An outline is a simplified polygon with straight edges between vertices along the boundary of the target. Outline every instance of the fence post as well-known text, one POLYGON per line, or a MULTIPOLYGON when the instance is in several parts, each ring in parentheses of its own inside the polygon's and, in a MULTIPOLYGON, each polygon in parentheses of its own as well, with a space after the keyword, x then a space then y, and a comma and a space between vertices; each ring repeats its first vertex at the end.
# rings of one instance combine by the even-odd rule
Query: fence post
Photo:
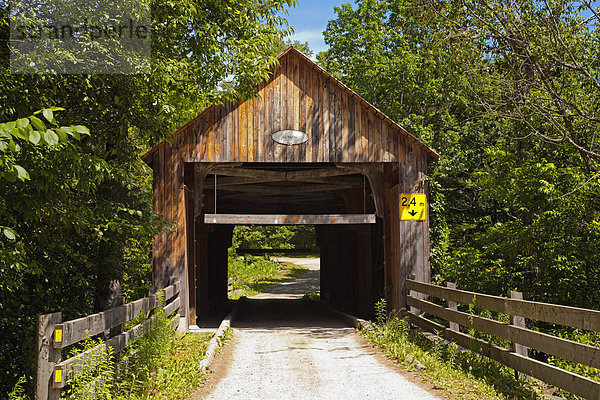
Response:
MULTIPOLYGON (((455 301, 447 300, 447 308, 453 310, 457 311, 457 304, 455 301)), ((449 329, 455 331, 459 332, 459 324, 455 322, 449 321, 449 329)), ((446 287, 452 289, 456 289, 456 284, 452 282, 446 282, 446 287)))
MULTIPOLYGON (((526 346, 513 342, 511 344, 511 350, 515 353, 523 356, 528 358, 528 350, 526 346)), ((525 318, 521 316, 515 316, 511 315, 510 320, 512 325, 524 328, 526 327, 525 318)), ((518 292, 509 290, 509 298, 514 299, 522 300, 523 296, 522 292, 518 292)), ((528 376, 523 373, 515 370, 515 379, 524 379, 528 376)))
POLYGON ((61 361, 61 348, 53 348, 53 337, 55 325, 62 322, 62 315, 60 311, 56 313, 48 314, 38 316, 37 333, 37 364, 35 400, 56 400, 60 399, 60 389, 53 388, 53 380, 54 365, 61 361))
MULTIPOLYGON (((110 329, 109 334, 107 339, 115 336, 123 332, 124 324, 120 324, 110 329)), ((111 305, 111 308, 113 308, 121 306, 124 304, 124 300, 123 296, 118 296, 114 301, 113 305, 111 305)))

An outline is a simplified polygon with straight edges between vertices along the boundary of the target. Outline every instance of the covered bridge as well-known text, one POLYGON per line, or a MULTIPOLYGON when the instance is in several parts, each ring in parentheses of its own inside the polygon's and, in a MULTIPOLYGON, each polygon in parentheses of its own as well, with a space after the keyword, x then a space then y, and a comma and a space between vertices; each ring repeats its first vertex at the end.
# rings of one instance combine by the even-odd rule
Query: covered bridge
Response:
POLYGON ((278 57, 280 65, 273 68, 270 79, 257 87, 258 97, 209 108, 182 127, 170 138, 146 153, 142 158, 153 168, 154 210, 176 224, 173 229, 155 238, 153 254, 153 284, 160 289, 176 279, 184 282, 182 315, 190 325, 196 323, 196 318, 220 306, 227 298, 227 250, 231 243, 233 227, 239 224, 315 224, 321 258, 321 298, 360 314, 370 314, 377 299, 384 297, 392 307, 399 309, 405 306, 404 282, 407 275, 421 281, 430 281, 428 213, 417 214, 412 210, 400 220, 401 194, 427 193, 427 168, 429 162, 437 159, 437 154, 397 124, 291 46, 278 57))

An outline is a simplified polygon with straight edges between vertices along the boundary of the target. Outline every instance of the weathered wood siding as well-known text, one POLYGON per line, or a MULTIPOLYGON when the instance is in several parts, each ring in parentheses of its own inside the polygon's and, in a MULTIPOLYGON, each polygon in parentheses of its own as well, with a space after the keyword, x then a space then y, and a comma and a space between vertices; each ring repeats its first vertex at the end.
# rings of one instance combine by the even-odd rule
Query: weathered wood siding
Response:
POLYGON ((186 198, 184 182, 184 165, 181 161, 179 154, 169 145, 160 147, 152 156, 154 204, 154 210, 175 224, 173 230, 167 230, 155 237, 153 247, 153 286, 158 289, 164 288, 177 279, 182 285, 181 297, 183 306, 181 310, 181 315, 187 315, 188 311, 187 291, 188 279, 186 272, 186 233, 186 198))
MULTIPOLYGON (((177 131, 174 137, 162 143, 147 153, 143 158, 154 168, 154 210, 174 223, 174 228, 155 237, 153 253, 153 283, 158 288, 165 287, 177 278, 182 284, 182 314, 189 314, 188 279, 194 279, 194 274, 187 274, 185 269, 196 264, 189 242, 194 240, 191 229, 186 230, 186 199, 184 181, 184 163, 278 162, 398 163, 399 182, 388 182, 387 187, 398 187, 393 190, 379 193, 379 189, 373 189, 376 198, 385 198, 385 229, 387 237, 385 243, 386 295, 395 309, 406 306, 402 288, 405 277, 411 275, 421 281, 429 282, 428 251, 429 247, 428 222, 398 221, 398 193, 427 192, 425 182, 428 160, 436 159, 437 155, 372 106, 295 50, 290 49, 280 57, 280 65, 276 67, 270 79, 258 87, 258 98, 211 107, 177 131), (305 131, 310 138, 305 144, 293 146, 279 145, 270 138, 273 133, 283 129, 295 129, 305 131)), ((203 190, 190 188, 196 201, 203 190)), ((188 220, 193 218, 187 209, 188 220)))
MULTIPOLYGON (((392 162, 398 161, 399 140, 404 140, 414 143, 425 151, 424 146, 391 120, 293 48, 280 57, 280 65, 276 66, 270 79, 257 88, 259 97, 218 106, 211 107, 177 131, 171 141, 184 162, 392 162), (302 130, 308 134, 309 140, 302 145, 287 146, 278 144, 271 139, 272 133, 286 129, 302 130)), ((157 151, 165 142, 150 152, 157 151)))

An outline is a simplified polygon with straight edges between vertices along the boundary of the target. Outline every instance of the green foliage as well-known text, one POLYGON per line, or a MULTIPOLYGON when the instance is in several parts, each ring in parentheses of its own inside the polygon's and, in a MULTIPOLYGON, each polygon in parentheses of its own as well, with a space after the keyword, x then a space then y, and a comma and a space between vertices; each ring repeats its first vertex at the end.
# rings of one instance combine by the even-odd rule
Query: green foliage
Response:
MULTIPOLYGON (((600 347, 600 332, 588 332, 577 329, 566 330, 562 327, 555 327, 549 330, 551 334, 558 336, 564 339, 586 344, 591 346, 600 347)), ((548 356, 547 362, 550 364, 566 370, 586 377, 593 380, 600 381, 600 370, 595 368, 565 360, 554 356, 548 356)), ((559 394, 563 397, 570 399, 579 399, 579 397, 567 392, 560 390, 559 394)), ((546 354, 534 354, 533 356, 544 356, 546 354)))
MULTIPOLYGON (((151 1, 152 56, 149 74, 128 75, 110 74, 11 74, 7 64, 10 56, 5 45, 0 70, 0 121, 12 121, 0 126, 0 179, 4 184, 0 185, 0 350, 0 362, 7 367, 0 372, 0 392, 8 393, 20 376, 27 375, 26 393, 31 394, 35 355, 35 314, 61 311, 65 320, 107 309, 113 289, 123 283, 123 292, 128 301, 146 295, 150 285, 152 236, 169 226, 152 209, 151 172, 139 156, 209 105, 253 93, 255 84, 267 77, 269 68, 276 62, 273 50, 287 35, 288 29, 283 17, 286 7, 295 5, 295 0, 273 0, 225 2, 174 1, 151 1), (57 125, 55 104, 65 109, 59 114, 63 127, 57 125), (34 110, 44 110, 32 116, 34 110)), ((9 36, 9 15, 6 2, 0 12, 0 28, 9 36)), ((52 47, 41 52, 53 63, 52 47)))
POLYGON ((292 279, 300 276, 306 272, 305 268, 289 263, 280 263, 266 259, 262 257, 256 257, 248 255, 243 257, 231 256, 230 254, 228 266, 228 277, 233 280, 233 288, 234 294, 230 297, 234 299, 244 296, 250 296, 260 293, 266 289, 269 285, 283 281, 288 279, 292 279))
MULTIPOLYGON (((88 398, 92 396, 99 399, 144 399, 149 397, 163 399, 184 399, 199 385, 203 377, 197 365, 205 355, 210 335, 177 335, 171 328, 171 322, 162 309, 156 309, 148 331, 138 338, 122 353, 116 356, 102 346, 100 351, 89 351, 103 344, 103 340, 87 338, 74 349, 70 351, 67 357, 72 357, 87 351, 90 355, 75 369, 85 371, 69 377, 66 389, 62 391, 62 398, 88 398)), ((14 393, 22 393, 22 389, 16 386, 14 393)))
POLYGON ((95 350, 91 350, 104 343, 101 339, 93 339, 88 336, 79 344, 78 347, 70 351, 67 358, 70 358, 82 353, 88 352, 88 356, 81 361, 74 363, 74 371, 82 371, 68 377, 66 381, 67 387, 61 391, 61 398, 70 399, 90 398, 95 396, 99 399, 109 399, 114 383, 114 355, 110 347, 107 349, 103 346, 95 350))
POLYGON ((26 378, 25 376, 21 376, 13 388, 8 394, 7 396, 8 400, 25 400, 28 398, 25 394, 25 390, 24 386, 26 382, 26 378))
MULTIPOLYGON (((41 113, 50 125, 50 128, 40 119, 34 115, 5 123, 0 124, 0 179, 10 182, 30 180, 30 176, 26 169, 15 162, 20 153, 29 149, 22 149, 22 146, 26 146, 30 144, 34 146, 44 145, 50 148, 57 148, 60 141, 66 145, 68 145, 70 139, 80 140, 82 134, 89 136, 89 130, 83 126, 63 126, 59 127, 54 115, 53 111, 60 111, 65 109, 53 107, 34 112, 35 115, 41 113)), ((5 234, 10 240, 15 238, 7 235, 5 230, 5 234)))
POLYGON ((284 226, 248 226, 240 225, 235 227, 232 242, 232 250, 234 251, 239 248, 252 249, 293 249, 297 248, 315 251, 317 249, 315 231, 314 226, 310 225, 284 226))
POLYGON ((366 0, 336 8, 337 17, 329 23, 325 39, 331 48, 317 56, 323 66, 439 152, 442 158, 430 168, 429 183, 430 196, 431 260, 434 281, 455 281, 460 288, 499 295, 510 289, 522 291, 527 299, 600 309, 599 296, 590 296, 600 282, 600 176, 598 172, 598 155, 597 118, 600 90, 595 67, 598 51, 597 19, 583 20, 579 13, 586 8, 586 2, 491 2, 483 1, 449 2, 366 0))
POLYGON ((320 301, 321 297, 320 296, 320 292, 308 292, 310 293, 306 293, 303 297, 304 298, 311 301, 320 301))
POLYGON ((113 398, 118 399, 162 399, 166 400, 187 398, 200 384, 204 378, 198 366, 205 355, 209 340, 211 335, 190 334, 182 335, 176 334, 173 343, 166 356, 155 371, 152 378, 137 386, 138 392, 123 390, 115 394, 113 398))
POLYGON ((275 48, 274 52, 278 55, 287 49, 288 47, 292 46, 294 47, 305 55, 309 57, 313 57, 313 52, 310 48, 308 42, 302 42, 295 40, 282 40, 275 48))
POLYGON ((379 302, 376 308, 376 312, 382 319, 383 323, 375 322, 373 331, 360 331, 368 341, 380 347, 386 355, 398 361, 401 365, 409 370, 417 372, 421 378, 433 385, 435 389, 443 390, 444 394, 450 398, 473 399, 493 399, 508 398, 531 399, 538 398, 534 386, 522 381, 517 381, 512 370, 493 361, 468 350, 459 351, 457 345, 453 343, 445 344, 435 339, 431 340, 410 329, 410 324, 406 318, 400 318, 396 312, 389 315, 381 313, 384 303, 379 302))
POLYGON ((382 298, 378 301, 377 302, 375 306, 375 313, 376 323, 379 325, 384 325, 388 319, 388 315, 387 304, 386 300, 382 298))

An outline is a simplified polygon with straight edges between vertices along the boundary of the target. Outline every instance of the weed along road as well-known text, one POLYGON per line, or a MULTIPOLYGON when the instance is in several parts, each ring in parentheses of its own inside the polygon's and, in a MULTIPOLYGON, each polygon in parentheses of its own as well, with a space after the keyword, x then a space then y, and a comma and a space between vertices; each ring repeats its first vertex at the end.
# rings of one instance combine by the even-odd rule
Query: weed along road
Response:
MULTIPOLYGON (((304 301, 295 297, 297 285, 288 283, 274 285, 265 293, 248 300, 242 304, 232 324, 232 338, 217 356, 213 365, 214 372, 205 386, 193 395, 190 399, 270 399, 438 399, 436 397, 401 374, 394 364, 360 337, 354 329, 304 301), (290 287, 292 293, 286 293, 285 287, 290 287)), ((302 281, 303 277, 299 278, 297 283, 303 286, 316 285, 312 290, 318 290, 318 274, 316 279, 302 281)))

